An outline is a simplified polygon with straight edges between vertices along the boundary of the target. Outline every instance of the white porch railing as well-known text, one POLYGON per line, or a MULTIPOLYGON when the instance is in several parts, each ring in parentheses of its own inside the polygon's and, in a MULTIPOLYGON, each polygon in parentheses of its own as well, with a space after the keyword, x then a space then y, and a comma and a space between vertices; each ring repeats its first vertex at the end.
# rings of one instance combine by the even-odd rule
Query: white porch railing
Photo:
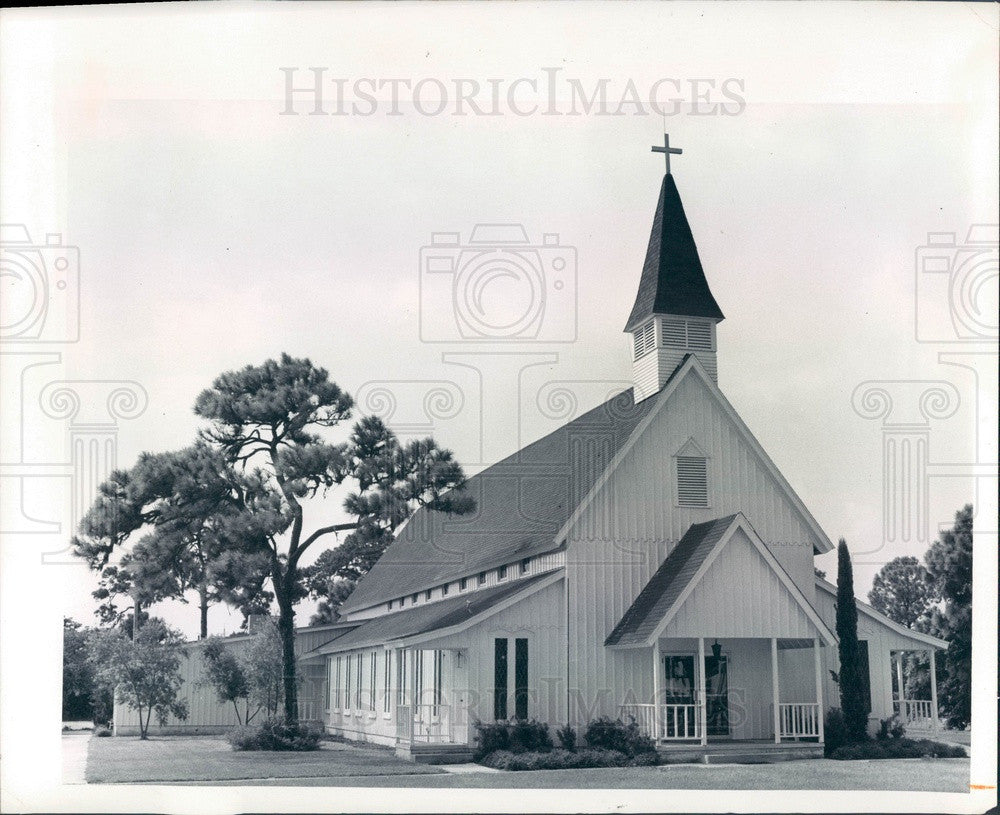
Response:
POLYGON ((779 704, 779 734, 781 738, 812 737, 819 737, 820 712, 818 702, 788 702, 779 704))
POLYGON ((684 704, 671 704, 659 705, 658 728, 657 732, 657 713, 655 704, 624 704, 620 706, 620 716, 625 723, 634 719, 642 733, 656 740, 693 740, 701 738, 701 712, 700 705, 696 703, 684 704))
POLYGON ((893 700, 893 706, 894 712, 907 728, 931 730, 934 726, 933 704, 931 700, 921 700, 906 699, 902 700, 893 700))
POLYGON ((420 705, 400 705, 396 707, 396 737, 402 742, 453 743, 455 738, 451 706, 445 705, 422 704, 420 705))

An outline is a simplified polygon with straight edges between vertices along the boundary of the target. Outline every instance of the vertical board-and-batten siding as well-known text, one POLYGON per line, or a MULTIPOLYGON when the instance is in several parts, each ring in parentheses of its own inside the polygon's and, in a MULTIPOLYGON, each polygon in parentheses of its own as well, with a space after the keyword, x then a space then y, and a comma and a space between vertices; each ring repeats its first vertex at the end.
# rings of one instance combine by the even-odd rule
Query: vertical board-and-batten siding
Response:
POLYGON ((673 617, 662 634, 668 637, 693 637, 710 633, 712 637, 783 638, 810 638, 818 635, 815 626, 789 591, 742 530, 737 529, 673 617))
MULTIPOLYGON (((742 511, 809 602, 814 597, 813 548, 819 542, 772 475, 698 376, 689 372, 664 404, 568 533, 567 545, 567 583, 569 594, 569 645, 570 685, 593 698, 600 692, 620 700, 626 688, 640 689, 652 681, 648 654, 640 661, 628 651, 610 651, 603 646, 604 640, 674 545, 692 524, 742 511), (691 438, 708 457, 709 508, 677 507, 674 456, 691 438)), ((616 711, 617 700, 601 709, 610 715, 616 711)))

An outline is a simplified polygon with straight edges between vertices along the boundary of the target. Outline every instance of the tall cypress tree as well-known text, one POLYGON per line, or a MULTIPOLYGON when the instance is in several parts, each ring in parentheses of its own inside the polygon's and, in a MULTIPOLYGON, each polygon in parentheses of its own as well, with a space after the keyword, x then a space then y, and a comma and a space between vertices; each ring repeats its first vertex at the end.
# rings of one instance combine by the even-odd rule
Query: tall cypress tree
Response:
POLYGON ((853 741, 864 741, 867 737, 867 716, 864 699, 864 680, 861 674, 862 667, 857 632, 857 611, 854 594, 852 566, 849 552, 845 540, 841 539, 838 545, 838 568, 836 618, 836 630, 839 641, 839 685, 841 704, 849 739, 853 741))

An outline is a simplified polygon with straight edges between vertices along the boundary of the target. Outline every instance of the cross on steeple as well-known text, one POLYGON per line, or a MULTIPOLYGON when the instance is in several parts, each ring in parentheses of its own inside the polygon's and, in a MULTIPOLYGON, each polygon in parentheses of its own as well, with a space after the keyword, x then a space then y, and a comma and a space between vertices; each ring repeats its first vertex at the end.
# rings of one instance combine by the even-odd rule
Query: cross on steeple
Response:
POLYGON ((651 149, 652 152, 659 152, 665 154, 666 170, 666 174, 671 175, 670 162, 670 158, 671 154, 682 154, 683 150, 678 148, 671 148, 669 144, 669 135, 664 133, 664 147, 653 146, 651 149))

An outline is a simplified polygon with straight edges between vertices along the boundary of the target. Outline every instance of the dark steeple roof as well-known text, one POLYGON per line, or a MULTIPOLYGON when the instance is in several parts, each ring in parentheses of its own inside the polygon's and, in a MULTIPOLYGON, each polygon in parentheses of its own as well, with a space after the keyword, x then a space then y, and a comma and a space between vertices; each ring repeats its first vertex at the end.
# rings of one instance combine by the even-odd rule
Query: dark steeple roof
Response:
POLYGON ((654 314, 666 314, 725 319, 708 286, 693 237, 672 175, 666 174, 663 179, 637 296, 624 331, 632 331, 654 314))

